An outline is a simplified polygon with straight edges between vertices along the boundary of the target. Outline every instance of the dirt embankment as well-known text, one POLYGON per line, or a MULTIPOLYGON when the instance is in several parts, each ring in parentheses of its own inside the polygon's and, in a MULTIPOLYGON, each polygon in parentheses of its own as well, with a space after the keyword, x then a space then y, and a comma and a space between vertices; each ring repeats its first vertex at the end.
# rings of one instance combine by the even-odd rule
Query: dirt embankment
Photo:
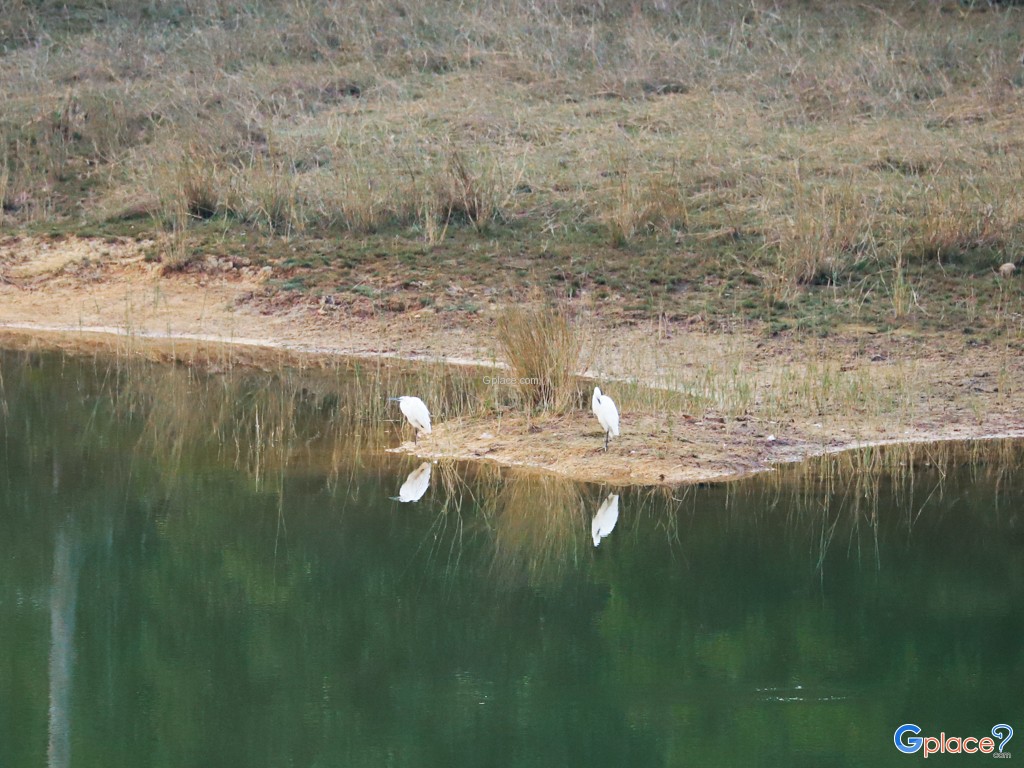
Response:
MULTIPOLYGON (((620 403, 623 435, 605 452, 599 426, 588 409, 562 416, 532 417, 513 413, 438 424, 430 437, 398 448, 423 457, 480 460, 612 484, 672 484, 723 479, 770 468, 773 464, 868 444, 1024 435, 1024 366, 1018 346, 1008 342, 887 334, 853 326, 826 340, 764 339, 740 332, 708 334, 656 323, 621 325, 597 311, 592 314, 594 350, 591 372, 620 403), (665 407, 630 381, 657 384, 686 392, 693 407, 665 407)), ((307 298, 283 302, 264 298, 266 271, 230 260, 205 264, 201 271, 167 275, 143 258, 140 243, 72 238, 62 240, 10 239, 0 243, 0 344, 90 350, 101 348, 143 350, 184 359, 230 354, 233 360, 257 364, 286 357, 360 355, 494 364, 493 316, 420 311, 355 316, 307 298)))

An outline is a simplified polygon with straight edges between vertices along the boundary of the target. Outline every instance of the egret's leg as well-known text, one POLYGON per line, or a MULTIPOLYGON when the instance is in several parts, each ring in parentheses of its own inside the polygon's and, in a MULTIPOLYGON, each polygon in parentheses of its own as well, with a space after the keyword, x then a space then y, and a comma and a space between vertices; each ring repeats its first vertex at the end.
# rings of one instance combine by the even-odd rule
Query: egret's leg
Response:
POLYGON ((419 430, 414 427, 414 445, 418 444, 418 431, 419 430))
POLYGON ((608 449, 610 432, 606 432, 605 437, 605 451, 609 450, 608 449))

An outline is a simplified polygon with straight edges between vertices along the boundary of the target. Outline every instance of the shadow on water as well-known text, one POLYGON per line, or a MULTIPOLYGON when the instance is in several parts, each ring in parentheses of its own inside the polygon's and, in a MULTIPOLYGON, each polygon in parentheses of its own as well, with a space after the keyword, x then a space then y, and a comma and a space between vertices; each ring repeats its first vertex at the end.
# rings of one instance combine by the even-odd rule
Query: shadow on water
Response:
POLYGON ((4 763, 66 765, 483 765, 864 765, 893 761, 892 731, 904 721, 974 736, 1021 717, 1024 619, 1024 445, 1010 442, 895 447, 831 456, 733 484, 673 489, 612 489, 490 467, 414 461, 379 450, 398 441, 398 414, 387 412, 384 397, 402 387, 430 390, 440 408, 471 391, 445 375, 359 369, 206 372, 112 359, 0 353, 0 722, 4 763))

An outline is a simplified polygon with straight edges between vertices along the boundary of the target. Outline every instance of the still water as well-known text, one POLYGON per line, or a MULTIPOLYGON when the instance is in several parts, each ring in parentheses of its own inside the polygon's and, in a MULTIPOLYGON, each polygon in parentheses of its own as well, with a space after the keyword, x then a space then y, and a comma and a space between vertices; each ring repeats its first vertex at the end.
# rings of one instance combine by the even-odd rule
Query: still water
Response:
POLYGON ((1024 731, 1024 497, 1019 446, 1003 446, 984 464, 954 460, 893 475, 815 480, 800 472, 671 494, 584 486, 463 466, 429 465, 381 454, 380 443, 398 442, 397 426, 373 429, 351 401, 371 390, 352 383, 352 374, 197 373, 176 367, 7 352, 0 363, 0 766, 656 766, 749 766, 904 765, 921 759, 897 753, 892 734, 901 723, 917 723, 925 735, 985 736, 999 722, 1024 731))

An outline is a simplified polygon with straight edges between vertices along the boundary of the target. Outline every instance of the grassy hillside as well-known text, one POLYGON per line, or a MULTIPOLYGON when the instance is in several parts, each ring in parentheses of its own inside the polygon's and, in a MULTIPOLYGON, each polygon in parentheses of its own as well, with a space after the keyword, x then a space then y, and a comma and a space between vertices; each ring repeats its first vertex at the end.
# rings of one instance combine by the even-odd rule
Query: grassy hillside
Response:
POLYGON ((1022 279, 997 277, 998 265, 1024 259, 1024 8, 986 3, 757 0, 623 2, 402 0, 358 2, 174 0, 79 2, 5 0, 0 18, 0 230, 160 235, 153 256, 178 269, 206 253, 242 254, 274 265, 273 291, 324 294, 340 305, 369 299, 383 312, 433 305, 441 311, 474 312, 540 283, 556 296, 586 296, 611 317, 665 317, 713 325, 738 321, 827 333, 847 324, 1024 336, 1022 279))

